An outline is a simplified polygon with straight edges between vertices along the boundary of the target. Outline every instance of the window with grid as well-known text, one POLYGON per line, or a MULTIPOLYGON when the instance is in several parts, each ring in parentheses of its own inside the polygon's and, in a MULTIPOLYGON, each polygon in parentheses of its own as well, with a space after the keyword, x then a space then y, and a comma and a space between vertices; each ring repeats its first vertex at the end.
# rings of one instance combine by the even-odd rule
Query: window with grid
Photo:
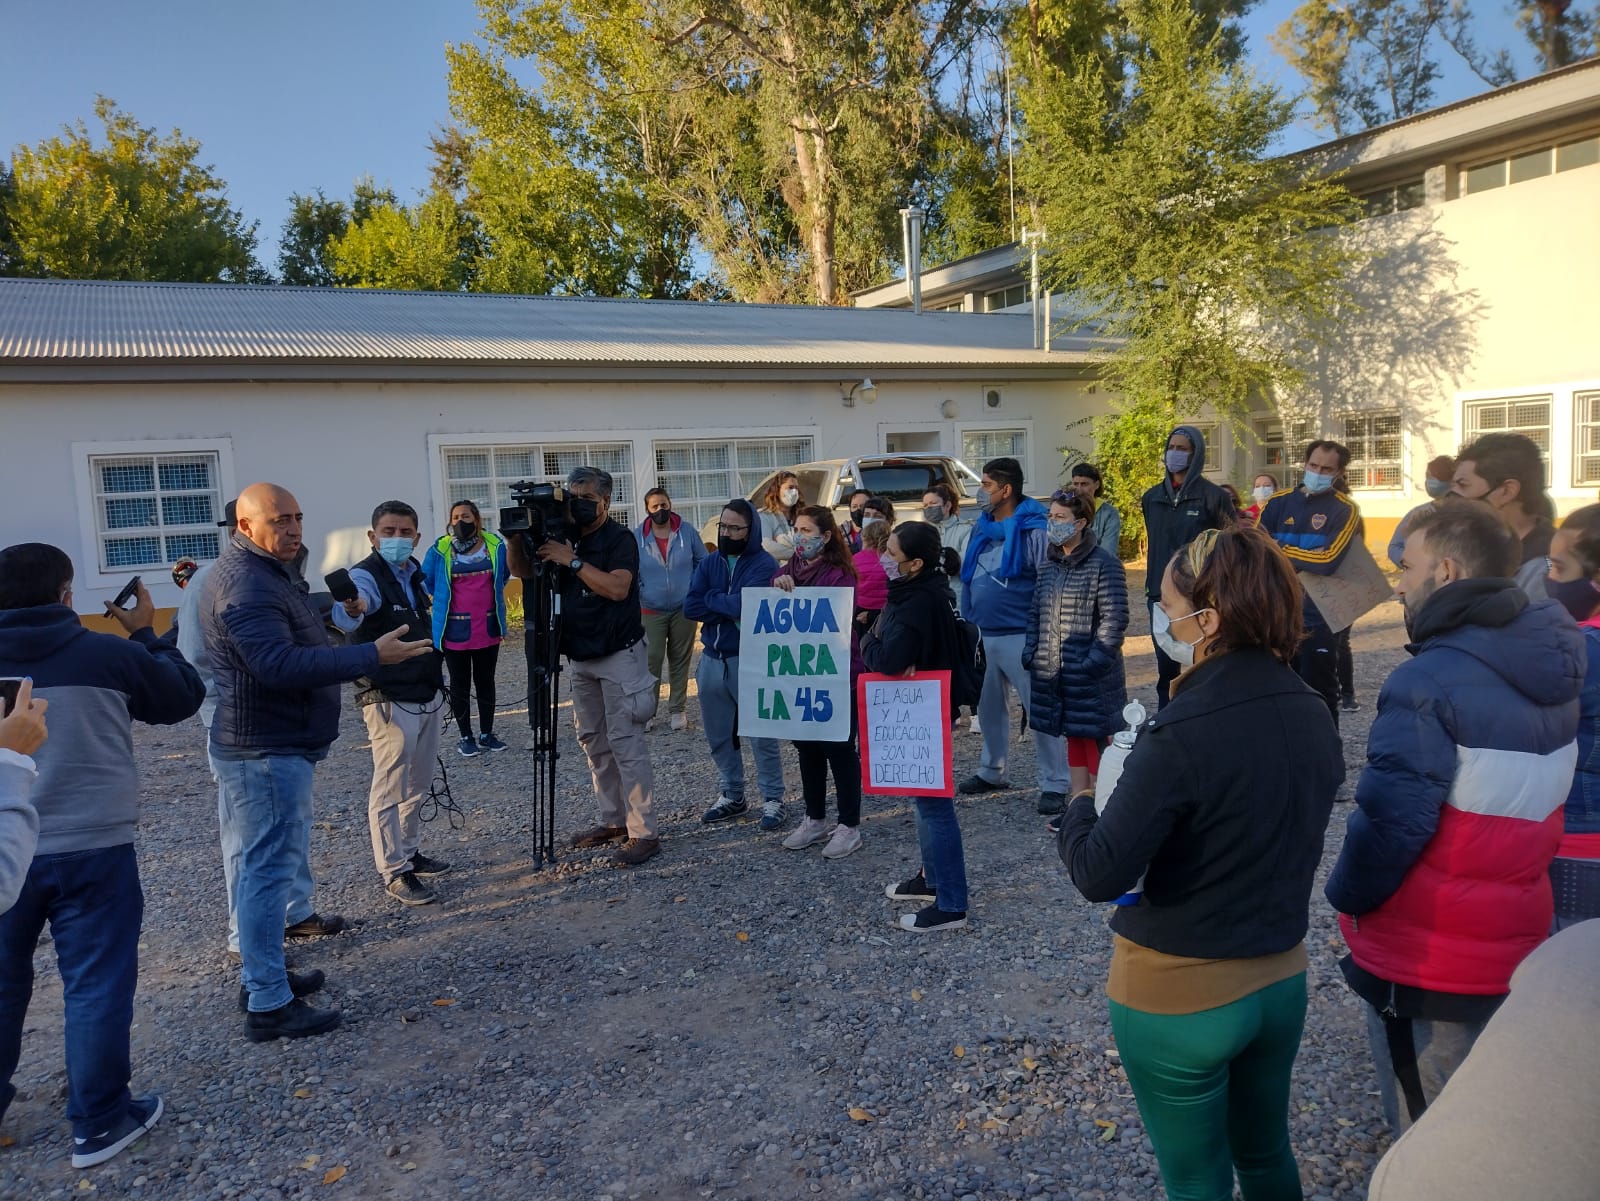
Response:
POLYGON ((1026 465, 1026 431, 1018 429, 999 429, 995 430, 964 430, 962 436, 963 460, 980 470, 983 463, 996 457, 1011 457, 1026 465))
POLYGON ((1552 477, 1550 464, 1552 397, 1544 395, 1467 402, 1465 406, 1464 419, 1465 441, 1470 442, 1480 435, 1491 433, 1517 433, 1528 437, 1540 448, 1547 481, 1552 477))
POLYGON ((215 451, 141 455, 131 454, 89 456, 100 570, 106 571, 164 566, 185 558, 200 560, 214 559, 220 554, 222 505, 219 477, 219 456, 215 451))
POLYGON ((1600 485, 1600 391, 1576 392, 1573 397, 1574 425, 1574 443, 1573 486, 1600 485))
POLYGON ((625 524, 630 522, 636 500, 631 442, 601 443, 550 443, 480 446, 452 446, 442 449, 446 500, 449 505, 469 499, 479 506, 488 522, 494 522, 498 509, 511 505, 511 485, 519 481, 555 481, 564 484, 569 471, 583 464, 607 471, 613 478, 611 517, 625 524))
POLYGON ((792 437, 682 440, 653 443, 657 486, 664 488, 672 499, 674 510, 697 528, 720 513, 722 507, 733 497, 746 496, 775 470, 814 460, 814 440, 810 435, 792 437))
POLYGON ((1369 489, 1400 489, 1403 485, 1402 419, 1399 410, 1349 414, 1344 416, 1342 441, 1351 453, 1346 476, 1352 490, 1369 489))

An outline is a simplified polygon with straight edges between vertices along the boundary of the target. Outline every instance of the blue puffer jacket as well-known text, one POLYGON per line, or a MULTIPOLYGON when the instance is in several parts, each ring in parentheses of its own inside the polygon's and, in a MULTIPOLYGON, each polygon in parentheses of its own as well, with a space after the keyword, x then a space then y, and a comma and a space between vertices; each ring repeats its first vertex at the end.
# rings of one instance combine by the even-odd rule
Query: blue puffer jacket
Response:
POLYGON ((377 646, 371 643, 336 648, 329 645, 323 622, 304 585, 288 568, 236 533, 210 571, 201 597, 199 618, 216 693, 216 709, 210 728, 212 752, 220 758, 252 758, 271 753, 322 754, 338 734, 341 683, 370 673, 379 666, 377 646))
POLYGON ((1577 767, 1565 805, 1564 827, 1567 834, 1600 834, 1600 736, 1600 667, 1600 627, 1586 623, 1582 628, 1587 652, 1587 665, 1580 700, 1580 717, 1577 736, 1577 767))
POLYGON ((1129 616, 1125 571, 1115 556, 1097 545, 1092 532, 1086 531, 1077 547, 1063 559, 1053 548, 1047 563, 1039 568, 1022 660, 1030 672, 1031 696, 1028 725, 1043 734, 1099 739, 1122 729, 1121 712, 1127 702, 1122 647, 1129 616))

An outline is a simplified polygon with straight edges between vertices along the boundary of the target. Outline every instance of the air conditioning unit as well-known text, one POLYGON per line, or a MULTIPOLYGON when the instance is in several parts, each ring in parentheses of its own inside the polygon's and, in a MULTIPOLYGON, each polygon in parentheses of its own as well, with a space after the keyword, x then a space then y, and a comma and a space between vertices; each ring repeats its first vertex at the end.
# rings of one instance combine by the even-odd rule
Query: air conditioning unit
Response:
POLYGON ((983 403, 986 411, 996 411, 1000 409, 1002 404, 1002 392, 997 388, 985 388, 983 396, 983 403))

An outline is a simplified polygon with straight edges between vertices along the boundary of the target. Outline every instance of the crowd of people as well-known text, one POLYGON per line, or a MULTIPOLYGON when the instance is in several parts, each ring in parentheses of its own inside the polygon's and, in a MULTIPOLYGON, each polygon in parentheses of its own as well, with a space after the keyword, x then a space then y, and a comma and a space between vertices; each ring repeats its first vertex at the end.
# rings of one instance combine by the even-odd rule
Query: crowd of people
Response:
MULTIPOLYGON (((477 504, 463 499, 425 549, 416 508, 388 499, 371 512, 368 556, 349 567, 325 614, 305 577, 304 513, 286 487, 255 483, 227 507, 222 554, 191 576, 172 630, 157 637, 149 592, 106 610, 128 637, 87 632, 72 609, 73 564, 60 549, 32 542, 0 550, 0 675, 22 679, 0 726, 0 1117, 11 1100, 39 933, 50 922, 66 993, 69 1097, 76 1167, 109 1160, 160 1119, 160 1097, 131 1095, 129 1037, 142 905, 134 847, 138 789, 131 722, 176 723, 200 713, 216 785, 230 952, 239 960, 244 1035, 253 1041, 314 1036, 338 1027, 340 1011, 311 1004, 325 973, 286 969, 284 940, 338 934, 344 919, 315 911, 309 848, 314 770, 337 736, 342 684, 353 681, 373 754, 367 817, 376 877, 400 905, 429 905, 450 865, 425 853, 420 815, 447 726, 463 757, 507 750, 495 731, 495 677, 509 581, 553 571, 577 737, 590 770, 598 820, 571 838, 633 868, 662 853, 649 740, 665 688, 670 736, 692 730, 687 681, 698 636, 698 719, 719 780, 703 824, 753 817, 786 848, 841 859, 862 847, 862 775, 858 739, 793 741, 804 813, 791 825, 780 743, 740 734, 740 619, 745 589, 851 589, 850 676, 955 670, 968 625, 982 633, 983 669, 971 724, 982 740, 976 771, 938 796, 914 797, 920 870, 884 893, 917 906, 897 923, 910 934, 958 930, 968 924, 968 876, 955 799, 1010 788, 1016 713, 1033 738, 1038 799, 1074 884, 1089 901, 1117 901, 1107 992, 1118 1046, 1171 1198, 1217 1198, 1301 1196, 1287 1125, 1290 1079, 1306 1013, 1306 943, 1313 879, 1346 770, 1339 715, 1353 707, 1347 622, 1335 630, 1301 580, 1338 574, 1365 533, 1339 442, 1310 442, 1292 488, 1259 474, 1250 501, 1207 477, 1201 431, 1183 424, 1165 440, 1162 478, 1142 495, 1147 607, 1158 666, 1155 715, 1139 726, 1113 786, 1100 790, 1102 757, 1130 707, 1122 652, 1131 617, 1118 514, 1095 465, 1077 463, 1046 503, 1029 495, 1017 459, 985 462, 975 519, 953 488, 937 484, 906 521, 889 498, 856 492, 843 521, 784 471, 757 502, 730 498, 709 547, 655 487, 636 527, 611 520, 612 476, 586 465, 565 480, 567 532, 541 541, 487 529, 477 504)), ((1342 851, 1324 892, 1341 917, 1348 985, 1363 1002, 1386 1116, 1397 1135, 1420 1121, 1507 998, 1514 970, 1555 930, 1600 915, 1600 770, 1591 762, 1600 716, 1600 504, 1555 523, 1537 446, 1496 433, 1428 465, 1428 502, 1406 516, 1392 554, 1412 657, 1383 685, 1342 851)))

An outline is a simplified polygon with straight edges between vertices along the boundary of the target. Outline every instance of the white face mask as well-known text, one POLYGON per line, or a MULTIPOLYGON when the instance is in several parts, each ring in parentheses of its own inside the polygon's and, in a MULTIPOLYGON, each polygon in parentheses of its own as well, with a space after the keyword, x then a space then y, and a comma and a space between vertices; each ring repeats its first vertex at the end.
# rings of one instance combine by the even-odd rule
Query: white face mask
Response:
POLYGON ((791 487, 782 490, 780 497, 782 503, 788 506, 792 506, 798 503, 800 496, 798 489, 791 487))
MULTIPOLYGON (((1204 634, 1192 642, 1181 641, 1171 633, 1171 620, 1162 606, 1157 604, 1151 614, 1152 636, 1157 646, 1170 658, 1184 667, 1193 666, 1195 659, 1195 646, 1206 638, 1204 634)), ((1209 609, 1199 609, 1181 619, 1213 611, 1209 609)))
POLYGON ((1274 490, 1270 485, 1256 486, 1251 493, 1256 502, 1265 504, 1272 497, 1274 490))

